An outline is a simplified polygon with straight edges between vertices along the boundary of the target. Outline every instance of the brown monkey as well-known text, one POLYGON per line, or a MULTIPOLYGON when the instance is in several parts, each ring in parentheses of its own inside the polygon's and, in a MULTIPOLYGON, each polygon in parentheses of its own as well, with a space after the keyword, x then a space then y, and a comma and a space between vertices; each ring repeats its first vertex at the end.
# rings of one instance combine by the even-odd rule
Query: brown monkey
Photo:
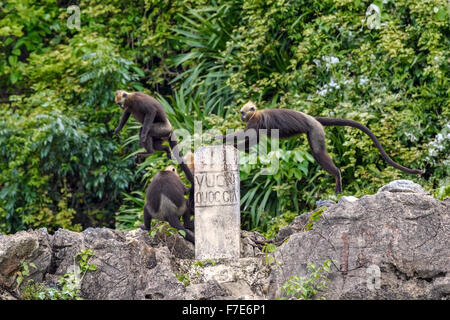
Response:
POLYGON ((145 157, 153 154, 155 150, 166 152, 168 158, 172 160, 171 152, 171 148, 175 159, 185 173, 186 177, 193 187, 194 183, 192 174, 189 169, 185 164, 179 152, 177 142, 172 127, 162 106, 157 100, 150 96, 143 93, 137 92, 129 93, 123 90, 118 90, 115 94, 115 102, 124 110, 121 121, 115 131, 116 136, 119 136, 119 133, 132 113, 134 118, 142 124, 139 136, 140 145, 145 148, 147 152, 138 153, 136 157, 145 157), (170 148, 162 143, 168 140, 170 148))
POLYGON ((170 148, 162 144, 168 140, 172 133, 173 129, 162 106, 157 100, 150 96, 140 92, 129 93, 123 90, 118 90, 115 94, 115 101, 124 111, 120 122, 115 131, 117 137, 131 114, 139 122, 144 125, 140 128, 139 139, 140 145, 145 148, 147 152, 139 153, 138 152, 137 157, 145 157, 154 153, 154 150, 165 151, 170 160, 171 156, 170 148))
POLYGON ((404 172, 411 174, 422 174, 423 172, 419 170, 410 169, 402 166, 393 161, 386 153, 376 137, 367 127, 355 121, 346 119, 337 119, 322 117, 313 117, 298 111, 286 109, 274 109, 258 110, 252 102, 247 102, 241 109, 241 120, 247 123, 247 125, 243 132, 239 132, 223 137, 213 137, 220 140, 227 141, 245 139, 245 141, 235 146, 240 149, 244 147, 247 153, 251 146, 259 141, 259 129, 266 129, 269 136, 271 135, 270 131, 274 129, 278 129, 279 138, 288 138, 302 133, 306 133, 313 157, 326 171, 335 177, 336 184, 335 189, 335 193, 342 193, 342 184, 340 171, 335 165, 326 150, 325 135, 323 126, 349 126, 357 128, 361 130, 368 135, 374 142, 384 160, 394 167, 404 172), (256 131, 256 139, 250 139, 244 133, 253 129, 256 131))
POLYGON ((184 196, 189 192, 190 188, 186 188, 180 179, 175 166, 169 166, 163 171, 157 173, 149 185, 146 192, 146 203, 144 207, 144 224, 139 227, 144 230, 150 230, 152 218, 169 222, 170 225, 178 230, 184 230, 186 240, 194 243, 193 223, 191 220, 191 211, 189 210, 188 201, 184 196), (183 218, 184 226, 181 225, 180 220, 181 215, 183 218))

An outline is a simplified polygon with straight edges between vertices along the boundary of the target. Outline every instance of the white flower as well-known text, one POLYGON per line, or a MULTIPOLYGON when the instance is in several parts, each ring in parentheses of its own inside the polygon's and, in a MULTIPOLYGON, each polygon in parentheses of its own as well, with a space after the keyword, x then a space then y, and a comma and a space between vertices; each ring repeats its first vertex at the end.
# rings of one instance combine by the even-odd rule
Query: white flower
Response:
POLYGON ((359 85, 361 85, 361 86, 367 83, 369 80, 367 77, 363 76, 364 77, 361 77, 359 81, 359 85))
POLYGON ((332 57, 322 56, 322 60, 326 62, 326 66, 327 68, 332 65, 339 63, 339 59, 336 57, 332 57))
MULTIPOLYGON (((322 88, 322 89, 317 91, 317 93, 321 96, 325 96, 327 94, 329 90, 327 88, 322 88)), ((325 87, 327 85, 323 86, 325 87)))
POLYGON ((320 89, 315 92, 321 96, 324 96, 333 89, 340 89, 340 87, 338 83, 332 78, 330 79, 330 83, 326 84, 320 89))
POLYGON ((330 83, 329 82, 328 86, 336 89, 340 89, 340 87, 335 81, 333 78, 331 78, 330 83))
POLYGON ((405 132, 404 134, 410 139, 410 141, 414 142, 418 140, 418 139, 413 133, 409 133, 405 132))
MULTIPOLYGON (((327 70, 329 70, 329 67, 332 65, 339 63, 339 58, 335 57, 322 56, 321 58, 325 63, 325 67, 326 65, 327 70)), ((322 65, 321 64, 321 62, 319 60, 315 59, 312 61, 318 66, 322 65)))

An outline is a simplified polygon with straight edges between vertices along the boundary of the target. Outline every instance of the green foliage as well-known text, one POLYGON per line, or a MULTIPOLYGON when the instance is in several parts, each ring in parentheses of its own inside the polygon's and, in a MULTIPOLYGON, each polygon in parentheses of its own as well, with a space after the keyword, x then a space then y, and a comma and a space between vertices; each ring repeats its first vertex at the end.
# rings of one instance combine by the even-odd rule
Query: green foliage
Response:
POLYGON ((280 264, 275 258, 272 253, 274 253, 275 252, 277 248, 275 244, 271 243, 267 243, 263 246, 262 251, 265 256, 265 263, 269 265, 275 264, 279 266, 280 266, 280 264))
POLYGON ((75 259, 78 259, 78 263, 80 266, 80 274, 81 274, 83 278, 87 271, 94 271, 98 269, 95 265, 91 264, 88 263, 89 260, 94 254, 92 250, 83 249, 76 255, 75 259))
POLYGON ((199 260, 195 261, 192 265, 194 266, 203 267, 210 265, 212 266, 216 266, 217 264, 218 263, 210 259, 205 259, 207 260, 199 260))
MULTIPOLYGON (((281 288, 282 295, 278 299, 282 300, 289 299, 293 299, 310 300, 316 297, 317 293, 326 289, 329 282, 327 278, 328 273, 330 272, 333 261, 331 260, 325 260, 322 266, 315 267, 315 264, 308 264, 307 269, 309 275, 304 277, 302 276, 291 276, 288 281, 284 282, 281 288)), ((326 299, 323 295, 320 299, 326 299)))
POLYGON ((320 219, 322 215, 323 212, 325 211, 326 207, 321 207, 320 209, 310 214, 309 220, 306 226, 306 230, 304 231, 309 231, 313 229, 314 223, 320 219))
POLYGON ((123 204, 120 208, 116 215, 116 223, 115 227, 120 230, 130 230, 135 229, 142 223, 143 219, 143 210, 145 203, 145 193, 140 191, 135 191, 130 194, 124 194, 124 200, 123 204))
POLYGON ((177 280, 180 282, 186 287, 190 285, 190 280, 188 275, 186 274, 179 274, 177 275, 176 276, 177 280))
POLYGON ((233 28, 238 22, 239 16, 236 11, 240 9, 231 2, 222 5, 218 4, 214 6, 206 7, 202 7, 195 9, 188 8, 187 12, 178 15, 184 20, 183 27, 172 29, 176 34, 175 38, 189 48, 189 52, 181 54, 173 58, 173 62, 174 66, 183 65, 187 69, 172 80, 172 82, 181 81, 181 90, 185 89, 187 95, 192 92, 201 92, 204 98, 203 111, 205 115, 214 112, 220 115, 224 115, 224 106, 232 101, 233 93, 226 84, 226 80, 230 77, 231 73, 229 69, 225 68, 225 63, 231 59, 230 55, 225 52, 227 42, 231 40, 233 28))
POLYGON ((157 236, 157 234, 159 234, 165 237, 174 237, 178 234, 184 237, 186 234, 184 230, 179 230, 170 226, 168 222, 159 222, 155 220, 152 220, 152 226, 148 233, 153 238, 157 236))
MULTIPOLYGON (((25 300, 82 300, 80 290, 82 281, 88 270, 89 271, 94 271, 98 269, 94 264, 90 264, 89 260, 95 253, 91 250, 83 249, 73 258, 78 261, 80 268, 74 268, 74 271, 66 273, 58 279, 57 288, 49 287, 46 286, 42 283, 37 283, 31 280, 29 280, 27 285, 22 289, 22 298, 25 300)), ((22 265, 23 271, 18 272, 19 276, 17 280, 19 286, 23 279, 28 273, 28 265, 35 267, 33 263, 27 264, 25 261, 22 265)))
POLYGON ((298 214, 297 212, 287 211, 280 215, 272 218, 268 221, 266 227, 267 225, 266 230, 263 234, 263 235, 266 239, 270 239, 275 237, 278 233, 281 228, 286 226, 290 224, 298 214))
POLYGON ((23 262, 20 267, 20 269, 17 273, 17 279, 16 277, 17 286, 20 287, 25 277, 29 275, 30 273, 30 267, 37 268, 35 264, 31 262, 32 263, 23 262))
POLYGON ((111 224, 114 212, 121 203, 115 199, 128 187, 134 176, 129 168, 130 160, 124 160, 122 150, 112 138, 112 127, 107 123, 113 118, 118 120, 117 109, 111 108, 113 89, 136 78, 135 74, 130 71, 132 63, 116 53, 116 49, 108 40, 87 35, 71 38, 68 45, 59 44, 56 51, 44 50, 42 54, 31 53, 26 68, 26 79, 20 83, 28 83, 31 90, 28 94, 12 96, 15 101, 15 110, 1 109, 0 142, 7 147, 0 151, 1 162, 0 167, 0 217, 4 218, 0 224, 0 231, 10 233, 30 227, 46 227, 52 230, 62 227, 80 231, 82 226, 95 225, 99 223, 111 224))
MULTIPOLYGON (((80 1, 81 30, 67 28, 66 2, 26 0, 13 0, 0 3, 0 147, 0 233, 11 233, 28 228, 48 227, 51 232, 61 227, 77 230, 90 226, 115 226, 121 229, 135 229, 141 222, 145 188, 155 173, 172 163, 159 151, 136 168, 132 155, 138 152, 138 124, 130 121, 121 133, 122 141, 114 140, 113 131, 120 119, 120 109, 112 103, 114 91, 118 89, 143 91, 157 97, 162 103, 174 128, 185 130, 193 136, 180 138, 185 145, 198 141, 201 134, 195 130, 195 121, 201 121, 203 133, 213 128, 220 130, 244 128, 237 115, 241 105, 251 99, 261 108, 285 107, 313 115, 349 118, 367 125, 378 137, 389 155, 404 166, 427 170, 423 177, 407 175, 387 165, 367 136, 353 128, 326 128, 329 153, 342 172, 344 194, 359 196, 372 193, 393 179, 412 179, 441 198, 448 194, 450 141, 449 104, 449 23, 448 3, 444 0, 375 1, 381 12, 378 27, 368 28, 373 17, 364 16, 372 1, 260 0, 181 1, 143 0, 80 1)), ((271 150, 256 162, 241 153, 241 203, 243 229, 258 230, 271 236, 294 215, 311 209, 317 199, 333 197, 334 179, 320 168, 311 157, 304 137, 280 141, 280 151, 271 150), (278 170, 274 175, 261 175, 261 169, 270 167, 276 157, 279 161, 278 170)))
POLYGON ((314 174, 309 169, 311 164, 314 160, 309 153, 299 148, 291 150, 286 150, 284 146, 289 144, 284 142, 280 145, 280 150, 270 151, 265 155, 259 155, 259 159, 256 159, 256 153, 241 156, 241 187, 246 191, 241 193, 242 216, 243 225, 249 229, 259 228, 259 230, 266 230, 268 226, 266 225, 274 215, 278 216, 285 211, 294 210, 298 213, 307 201, 312 201, 312 195, 315 189, 310 190, 306 189, 302 195, 299 191, 302 185, 308 182, 313 182, 317 176, 311 176, 314 174), (264 175, 263 169, 268 168, 279 160, 278 169, 275 174, 264 175))

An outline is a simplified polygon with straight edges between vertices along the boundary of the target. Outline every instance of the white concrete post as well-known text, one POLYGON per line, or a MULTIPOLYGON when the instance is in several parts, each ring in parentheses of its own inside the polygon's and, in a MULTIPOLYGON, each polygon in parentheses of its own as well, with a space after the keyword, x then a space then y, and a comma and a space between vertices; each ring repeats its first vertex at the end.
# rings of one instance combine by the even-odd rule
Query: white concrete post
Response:
POLYGON ((239 164, 239 151, 232 146, 226 145, 199 147, 194 153, 195 211, 195 258, 197 259, 240 258, 240 187, 239 164))

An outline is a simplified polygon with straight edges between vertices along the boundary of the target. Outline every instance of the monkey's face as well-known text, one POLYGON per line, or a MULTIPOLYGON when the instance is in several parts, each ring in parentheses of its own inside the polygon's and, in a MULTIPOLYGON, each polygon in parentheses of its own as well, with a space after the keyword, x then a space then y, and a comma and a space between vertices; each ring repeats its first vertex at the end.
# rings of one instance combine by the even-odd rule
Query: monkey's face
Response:
POLYGON ((126 98, 128 94, 126 91, 122 90, 117 90, 115 94, 115 103, 119 105, 123 110, 124 108, 124 103, 126 98))
POLYGON ((176 169, 173 165, 168 166, 165 170, 166 171, 172 172, 178 177, 179 177, 178 173, 176 169))
POLYGON ((242 107, 240 111, 241 113, 241 120, 245 122, 248 122, 253 116, 257 109, 254 103, 250 101, 249 101, 242 107))

